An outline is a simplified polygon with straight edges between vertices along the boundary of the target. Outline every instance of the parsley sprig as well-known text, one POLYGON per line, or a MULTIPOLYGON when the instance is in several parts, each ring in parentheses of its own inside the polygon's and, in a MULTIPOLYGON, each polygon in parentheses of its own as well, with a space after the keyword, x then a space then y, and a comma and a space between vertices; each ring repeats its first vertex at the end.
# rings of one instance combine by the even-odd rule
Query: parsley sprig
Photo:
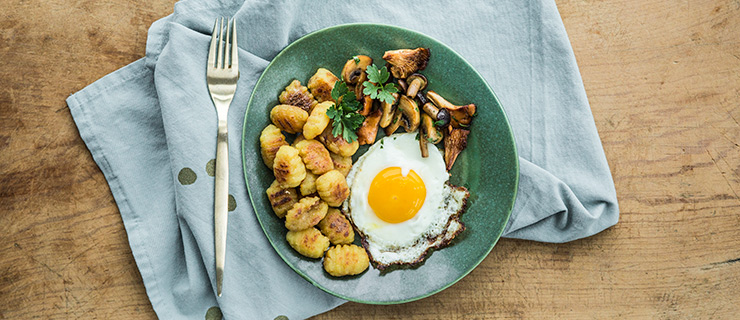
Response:
POLYGON ((380 101, 392 104, 396 99, 391 94, 398 92, 398 89, 394 83, 384 83, 389 79, 390 75, 385 65, 380 69, 374 64, 367 66, 366 72, 368 80, 363 83, 364 88, 363 93, 370 96, 373 99, 379 99, 380 101))
POLYGON ((340 135, 349 143, 354 142, 357 138, 355 131, 361 126, 364 121, 365 117, 355 112, 359 109, 360 104, 357 100, 355 93, 349 94, 349 90, 346 84, 341 81, 337 81, 331 92, 332 97, 336 103, 329 108, 326 113, 329 118, 333 120, 332 136, 336 137, 340 135))

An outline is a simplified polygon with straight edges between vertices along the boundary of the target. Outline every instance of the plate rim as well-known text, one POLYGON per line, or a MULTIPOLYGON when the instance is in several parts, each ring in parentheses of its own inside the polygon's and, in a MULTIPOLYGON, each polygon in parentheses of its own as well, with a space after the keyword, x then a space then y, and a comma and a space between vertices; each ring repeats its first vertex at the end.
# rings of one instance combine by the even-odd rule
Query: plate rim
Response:
POLYGON ((420 32, 403 27, 388 24, 356 22, 340 24, 316 30, 306 34, 295 40, 282 49, 270 62, 261 73, 253 88, 245 110, 241 138, 241 151, 243 176, 251 206, 265 236, 275 251, 280 257, 292 270, 317 288, 336 297, 349 301, 366 304, 383 305, 401 304, 418 300, 434 295, 448 288, 458 282, 479 266, 482 261, 488 256, 500 239, 509 222, 518 193, 520 173, 520 166, 517 146, 513 131, 507 114, 495 92, 486 79, 463 57, 459 53, 443 42, 420 32), (484 82, 485 86, 492 95, 504 118, 509 133, 508 137, 512 143, 513 147, 515 169, 514 190, 507 211, 504 226, 486 252, 467 270, 454 280, 439 288, 423 294, 401 300, 381 301, 368 301, 335 292, 321 285, 288 261, 273 241, 271 237, 267 236, 267 232, 257 209, 247 177, 248 173, 245 165, 246 159, 245 151, 247 123, 249 111, 255 96, 255 90, 262 82, 265 76, 265 72, 287 51, 298 43, 318 33, 329 32, 337 29, 357 27, 366 27, 371 27, 375 26, 396 29, 429 39, 444 47, 455 55, 477 75, 484 82))

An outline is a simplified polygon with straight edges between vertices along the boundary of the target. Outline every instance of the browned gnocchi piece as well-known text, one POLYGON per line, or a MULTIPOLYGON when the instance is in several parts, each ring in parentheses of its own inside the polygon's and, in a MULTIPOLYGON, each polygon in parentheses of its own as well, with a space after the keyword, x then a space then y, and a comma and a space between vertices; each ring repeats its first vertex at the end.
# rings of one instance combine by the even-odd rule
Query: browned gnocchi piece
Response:
POLYGON ((302 132, 304 124, 305 124, 308 117, 308 112, 298 107, 290 105, 281 104, 272 108, 270 114, 270 118, 273 124, 283 131, 290 133, 297 133, 302 132))
POLYGON ((313 139, 321 134, 323 131, 329 124, 330 120, 326 113, 329 108, 335 104, 330 101, 326 101, 317 105, 311 112, 303 128, 303 135, 308 139, 313 139))
POLYGON ((273 165, 273 172, 276 180, 283 188, 291 188, 299 186, 303 179, 305 178, 306 172, 305 166, 297 149, 286 145, 281 147, 276 154, 273 165))
POLYGON ((275 214, 280 218, 285 217, 287 211, 292 208, 294 204, 298 202, 298 194, 294 188, 283 188, 277 181, 273 181, 271 185, 266 191, 269 200, 275 214))
POLYGON ((323 234, 328 237, 332 244, 351 244, 354 240, 354 231, 348 219, 337 209, 333 208, 329 208, 325 217, 319 222, 318 227, 323 234))
POLYGON ((332 170, 320 176, 316 180, 316 188, 319 195, 329 206, 336 207, 340 206, 345 199, 349 196, 350 191, 345 178, 338 170, 332 170))
POLYGON ((311 258, 319 258, 323 256, 330 243, 328 238, 324 236, 315 228, 308 228, 308 229, 297 231, 288 231, 286 235, 286 239, 291 247, 302 255, 311 258))
POLYGON ((320 175, 334 169, 333 163, 328 150, 318 141, 309 139, 298 142, 295 147, 298 151, 307 169, 316 175, 320 175))
POLYGON ((279 96, 279 100, 281 104, 284 104, 296 106, 310 113, 312 108, 318 104, 312 95, 305 86, 303 86, 299 80, 293 80, 284 90, 279 96))
POLYGON ((261 132, 260 138, 261 154, 263 161, 268 167, 272 169, 275 156, 281 146, 288 145, 284 135, 282 133, 279 128, 274 125, 270 124, 261 132))
POLYGON ((352 167, 352 157, 344 157, 332 152, 330 152, 330 156, 332 160, 335 169, 339 171, 346 177, 350 171, 352 167))
POLYGON ((326 272, 333 276, 338 277, 350 275, 356 275, 361 273, 369 267, 369 259, 366 251, 361 247, 354 245, 338 245, 329 249, 325 254, 323 265, 326 272))
POLYGON ((332 91, 336 82, 340 79, 330 71, 324 68, 319 68, 313 76, 308 80, 307 86, 310 91, 316 99, 320 102, 328 101, 332 101, 331 95, 331 91, 332 91))
POLYGON ((356 140, 351 143, 347 142, 341 135, 334 137, 331 131, 332 126, 330 124, 322 133, 319 137, 319 141, 323 143, 329 151, 336 153, 342 156, 351 157, 358 150, 359 146, 359 142, 356 140))
POLYGON ((306 197, 295 203, 291 209, 287 211, 285 218, 285 225, 288 230, 297 231, 306 229, 314 226, 324 218, 328 209, 328 204, 317 197, 306 197))
POLYGON ((305 179, 301 182, 300 187, 300 191, 301 195, 306 196, 313 194, 317 192, 316 190, 315 181, 318 176, 307 170, 305 179))

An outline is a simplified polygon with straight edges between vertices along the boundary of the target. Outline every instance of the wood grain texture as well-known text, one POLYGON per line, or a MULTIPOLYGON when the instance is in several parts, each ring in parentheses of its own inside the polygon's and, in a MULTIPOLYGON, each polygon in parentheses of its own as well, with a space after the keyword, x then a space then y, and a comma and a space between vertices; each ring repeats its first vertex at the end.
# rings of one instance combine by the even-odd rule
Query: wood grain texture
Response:
MULTIPOLYGON (((565 244, 548 244, 504 239, 474 272, 447 290, 426 299, 401 305, 375 306, 348 303, 315 319, 429 319, 584 318, 731 319, 740 314, 740 73, 740 1, 632 0, 601 1, 557 0, 558 6, 578 61, 595 120, 614 177, 621 210, 620 224, 596 236, 565 244)), ((0 318, 65 318, 144 319, 155 318, 128 246, 126 234, 106 182, 80 138, 63 99, 97 79, 143 56, 147 29, 153 21, 172 12, 173 3, 162 1, 29 1, 7 0, 0 21, 0 318)))

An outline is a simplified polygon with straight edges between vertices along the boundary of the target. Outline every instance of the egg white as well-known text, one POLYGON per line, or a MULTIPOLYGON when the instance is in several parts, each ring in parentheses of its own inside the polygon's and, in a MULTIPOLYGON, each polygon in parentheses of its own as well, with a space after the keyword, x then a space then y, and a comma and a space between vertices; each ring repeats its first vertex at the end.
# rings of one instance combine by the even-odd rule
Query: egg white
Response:
POLYGON ((359 231, 373 260, 381 264, 411 263, 420 259, 429 248, 450 240, 464 226, 457 220, 450 218, 463 208, 468 193, 451 187, 447 183, 449 176, 441 153, 433 144, 428 147, 429 155, 426 159, 421 156, 416 133, 402 133, 385 137, 373 144, 369 149, 353 166, 347 177, 347 181, 351 191, 350 196, 343 204, 343 211, 359 231), (425 184, 426 196, 422 206, 414 217, 401 223, 389 223, 382 220, 374 213, 368 202, 368 195, 371 183, 378 173, 389 167, 400 167, 404 176, 412 169, 425 184))

